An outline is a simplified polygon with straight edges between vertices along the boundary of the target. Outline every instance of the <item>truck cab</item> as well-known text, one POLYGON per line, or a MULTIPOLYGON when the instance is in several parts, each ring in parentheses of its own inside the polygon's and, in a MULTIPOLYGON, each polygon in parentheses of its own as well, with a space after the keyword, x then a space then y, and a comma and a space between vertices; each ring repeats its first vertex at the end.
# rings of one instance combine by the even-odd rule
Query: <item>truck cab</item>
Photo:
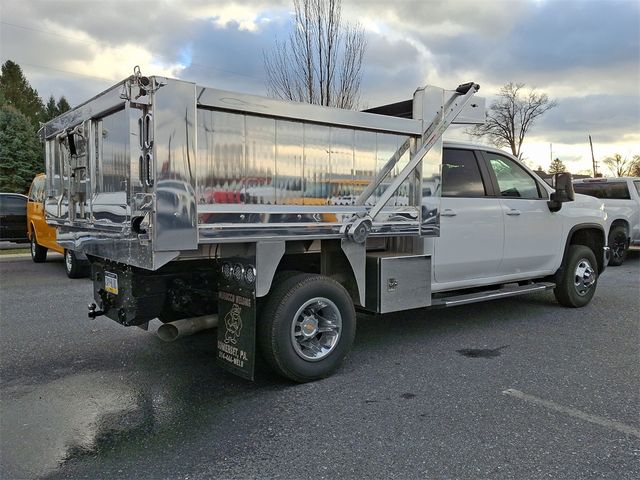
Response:
POLYGON ((563 203, 561 210, 553 211, 548 206, 554 189, 512 155, 493 147, 459 142, 444 142, 443 154, 440 237, 434 239, 432 291, 439 292, 544 277, 554 274, 561 266, 566 245, 578 229, 598 240, 598 245, 592 245, 600 273, 605 268, 602 234, 602 226, 605 218, 601 202, 583 195, 577 195, 574 201, 563 203))

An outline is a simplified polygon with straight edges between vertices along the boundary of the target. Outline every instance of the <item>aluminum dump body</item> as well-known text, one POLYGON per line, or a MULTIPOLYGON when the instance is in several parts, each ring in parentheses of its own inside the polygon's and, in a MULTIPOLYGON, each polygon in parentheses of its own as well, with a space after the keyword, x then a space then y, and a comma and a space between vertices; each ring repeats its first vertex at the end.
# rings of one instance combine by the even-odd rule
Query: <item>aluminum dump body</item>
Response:
MULTIPOLYGON (((62 246, 120 263, 154 270, 175 259, 210 255, 215 244, 344 238, 346 225, 355 218, 365 215, 408 161, 431 121, 442 112, 446 91, 432 87, 416 90, 411 104, 411 118, 301 104, 207 88, 188 82, 160 77, 143 77, 133 76, 45 125, 41 132, 46 144, 47 192, 46 209, 49 223, 58 226, 58 241, 62 246), (391 172, 367 199, 358 198, 395 154, 401 155, 391 172)), ((373 219, 370 236, 433 236, 438 234, 441 146, 431 150, 373 219)), ((484 106, 475 104, 460 114, 458 123, 476 123, 484 117, 484 106)))

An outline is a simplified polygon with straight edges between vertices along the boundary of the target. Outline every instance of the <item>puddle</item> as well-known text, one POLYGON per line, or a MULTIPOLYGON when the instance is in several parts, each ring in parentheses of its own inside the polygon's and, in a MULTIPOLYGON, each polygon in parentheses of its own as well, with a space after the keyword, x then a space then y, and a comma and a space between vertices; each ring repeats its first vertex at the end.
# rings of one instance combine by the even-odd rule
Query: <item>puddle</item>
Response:
POLYGON ((501 355, 501 351, 510 345, 506 345, 493 349, 465 349, 457 350, 458 354, 471 358, 493 358, 497 357, 501 355))
POLYGON ((54 471, 66 461, 74 457, 96 451, 101 443, 116 438, 122 433, 147 427, 154 422, 154 404, 125 384, 118 375, 96 373, 73 375, 45 384, 3 392, 2 405, 0 446, 4 471, 18 478, 31 478, 43 476, 54 471))

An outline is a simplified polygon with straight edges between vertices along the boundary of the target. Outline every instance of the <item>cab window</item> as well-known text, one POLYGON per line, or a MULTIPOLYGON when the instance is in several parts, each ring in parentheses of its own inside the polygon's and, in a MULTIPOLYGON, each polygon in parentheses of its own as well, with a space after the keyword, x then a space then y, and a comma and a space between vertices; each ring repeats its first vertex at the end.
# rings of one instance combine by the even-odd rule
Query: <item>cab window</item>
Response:
POLYGON ((461 149, 444 149, 443 154, 442 187, 442 195, 445 197, 484 197, 486 193, 477 160, 473 151, 461 149))
POLYGON ((538 185, 534 178, 523 168, 511 159, 491 152, 485 152, 489 164, 495 175, 501 196, 503 197, 529 199, 539 199, 541 197, 538 185))
POLYGON ((43 202, 44 198, 44 188, 45 176, 39 176, 33 180, 31 188, 29 192, 29 201, 38 202, 43 202))
POLYGON ((574 184, 574 190, 578 193, 587 195, 602 199, 606 199, 627 200, 631 198, 627 184, 620 182, 586 182, 582 183, 578 183, 574 184))
POLYGON ((31 187, 29 191, 28 198, 29 201, 36 201, 37 185, 39 178, 39 177, 35 179, 34 179, 31 185, 31 187))
POLYGON ((36 198, 38 202, 44 202, 45 196, 45 177, 41 177, 36 194, 36 198))
POLYGON ((26 215, 26 200, 24 196, 10 195, 0 195, 0 213, 3 215, 14 215, 21 216, 26 215))
POLYGON ((613 183, 607 184, 606 188, 605 188, 607 196, 610 199, 627 200, 631 198, 626 182, 624 183, 613 183))
POLYGON ((583 183, 574 183, 574 191, 577 193, 586 195, 601 199, 606 198, 605 193, 603 188, 603 184, 583 183))

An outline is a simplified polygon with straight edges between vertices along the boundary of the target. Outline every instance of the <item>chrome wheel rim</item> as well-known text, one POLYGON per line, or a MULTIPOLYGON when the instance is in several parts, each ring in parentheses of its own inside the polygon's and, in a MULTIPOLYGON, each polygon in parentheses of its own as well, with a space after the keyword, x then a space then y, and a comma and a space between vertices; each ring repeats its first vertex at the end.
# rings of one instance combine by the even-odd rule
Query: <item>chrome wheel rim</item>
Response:
POLYGON ((73 261, 70 252, 67 250, 65 250, 65 256, 64 254, 65 260, 65 264, 67 271, 67 272, 71 272, 71 271, 73 267, 73 261))
POLYGON ((334 302, 324 297, 315 297, 305 302, 297 311, 293 318, 291 329, 291 341, 296 354, 307 361, 319 361, 328 356, 335 348, 340 338, 342 327, 342 318, 339 310, 334 302))
POLYGON ((36 253, 36 246, 35 239, 33 236, 31 239, 31 253, 32 257, 35 257, 36 253))
POLYGON ((581 296, 586 295, 596 281, 596 276, 595 271, 587 259, 582 258, 577 264, 574 276, 574 284, 576 292, 581 296))

